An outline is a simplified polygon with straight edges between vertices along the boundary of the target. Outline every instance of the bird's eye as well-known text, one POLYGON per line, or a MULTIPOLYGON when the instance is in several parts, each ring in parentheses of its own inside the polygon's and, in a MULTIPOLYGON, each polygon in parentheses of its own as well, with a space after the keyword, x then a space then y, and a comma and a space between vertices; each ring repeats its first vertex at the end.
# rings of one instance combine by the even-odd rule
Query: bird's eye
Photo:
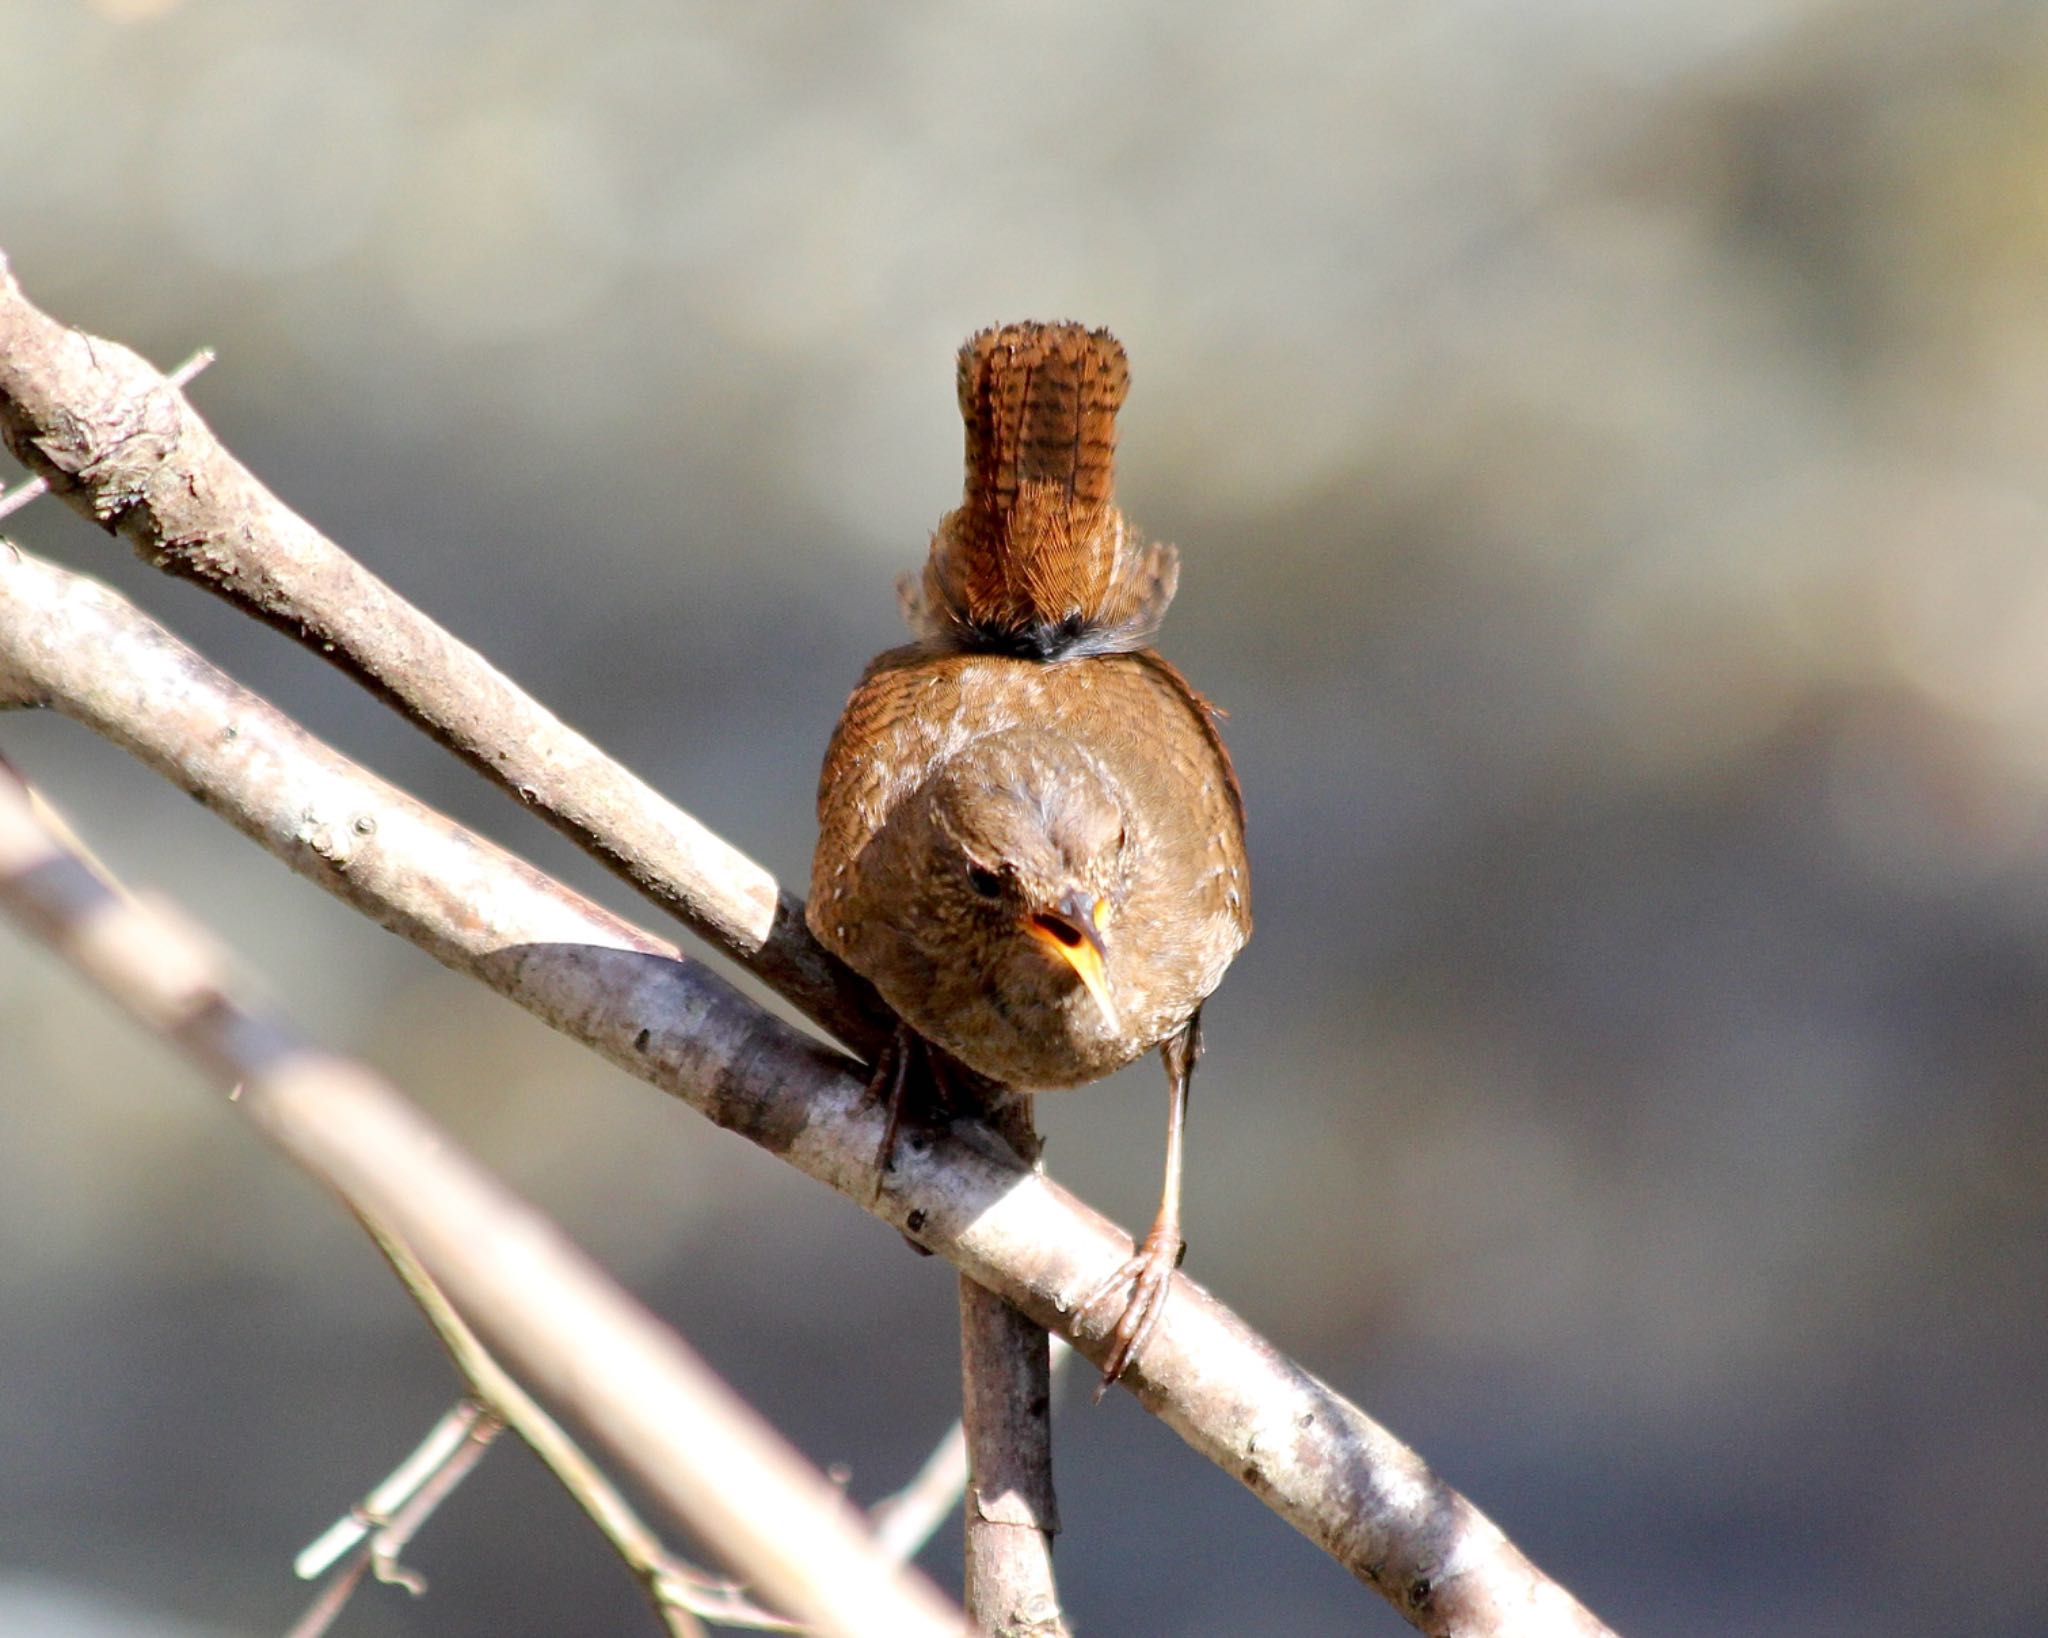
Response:
POLYGON ((995 898, 1000 896, 1002 891, 1002 882, 998 873, 979 866, 974 866, 969 868, 968 877, 969 885, 978 894, 987 898, 995 898))

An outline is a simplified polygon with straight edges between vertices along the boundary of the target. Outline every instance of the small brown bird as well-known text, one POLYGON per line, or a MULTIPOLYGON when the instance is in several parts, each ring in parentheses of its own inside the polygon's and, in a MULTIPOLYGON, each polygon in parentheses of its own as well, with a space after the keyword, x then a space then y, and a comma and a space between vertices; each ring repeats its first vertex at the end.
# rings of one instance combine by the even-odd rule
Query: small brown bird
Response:
POLYGON ((1171 1094, 1164 1192, 1154 1224, 1129 1261, 1087 1298, 1083 1311, 1129 1289, 1113 1338, 1104 1384, 1121 1375, 1155 1323, 1183 1249, 1179 1208, 1188 1081, 1200 1050, 1199 1011, 1252 928, 1240 789, 1209 705, 1148 644, 1177 586, 1177 553, 1164 543, 1141 544, 1113 502, 1114 419, 1129 386, 1125 351, 1108 332, 1069 324, 1020 324, 980 332, 959 353, 958 395, 966 430, 965 501, 939 524, 920 585, 903 583, 904 610, 920 641, 879 655, 851 695, 825 758, 808 920, 820 941, 873 983, 903 1023, 875 1078, 891 1105, 886 1165, 913 1057, 944 1083, 952 1062, 1013 1090, 1036 1091, 1085 1085, 1160 1045, 1171 1094))

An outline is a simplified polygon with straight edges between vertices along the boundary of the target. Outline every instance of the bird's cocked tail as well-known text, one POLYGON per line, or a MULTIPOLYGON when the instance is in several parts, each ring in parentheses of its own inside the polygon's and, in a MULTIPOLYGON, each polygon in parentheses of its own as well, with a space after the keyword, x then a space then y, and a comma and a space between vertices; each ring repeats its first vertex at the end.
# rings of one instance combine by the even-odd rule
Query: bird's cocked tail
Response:
POLYGON ((1177 554, 1165 544, 1140 545, 1113 501, 1115 418, 1129 386, 1124 348, 1106 331, 1068 323, 1026 323, 985 330, 965 343, 959 357, 959 402, 967 433, 964 504, 941 521, 920 583, 903 585, 906 615, 931 648, 1021 655, 1046 660, 1137 649, 1149 642, 1176 588, 1177 554))

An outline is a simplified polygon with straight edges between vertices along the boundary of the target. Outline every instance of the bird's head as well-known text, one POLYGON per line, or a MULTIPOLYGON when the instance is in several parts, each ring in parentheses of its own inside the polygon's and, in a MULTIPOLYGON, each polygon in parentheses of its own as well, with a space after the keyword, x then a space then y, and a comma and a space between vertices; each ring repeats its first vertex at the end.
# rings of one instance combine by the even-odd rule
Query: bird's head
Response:
POLYGON ((1127 882, 1127 829, 1119 794, 1096 763, 1069 743, 1034 730, 980 740, 947 763, 926 787, 923 895, 931 922, 967 934, 967 947, 986 952, 992 970, 1056 989, 1067 973, 1092 997, 1111 1033, 1121 1028, 1114 992, 1116 922, 1127 882))

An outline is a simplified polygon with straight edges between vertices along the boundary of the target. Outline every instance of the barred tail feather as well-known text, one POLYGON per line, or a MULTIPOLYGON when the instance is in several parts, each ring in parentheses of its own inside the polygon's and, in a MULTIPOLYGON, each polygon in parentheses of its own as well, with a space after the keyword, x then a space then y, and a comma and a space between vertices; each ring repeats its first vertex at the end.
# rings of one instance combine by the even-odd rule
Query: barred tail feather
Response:
POLYGON ((1115 417, 1129 386, 1128 364, 1122 346, 1107 332, 1069 324, 1017 324, 980 332, 960 350, 958 391, 967 436, 964 504, 941 523, 920 586, 904 586, 906 614, 932 647, 1023 654, 1045 659, 1140 648, 1148 642, 1176 588, 1178 558, 1170 545, 1138 543, 1114 502, 1115 417))

